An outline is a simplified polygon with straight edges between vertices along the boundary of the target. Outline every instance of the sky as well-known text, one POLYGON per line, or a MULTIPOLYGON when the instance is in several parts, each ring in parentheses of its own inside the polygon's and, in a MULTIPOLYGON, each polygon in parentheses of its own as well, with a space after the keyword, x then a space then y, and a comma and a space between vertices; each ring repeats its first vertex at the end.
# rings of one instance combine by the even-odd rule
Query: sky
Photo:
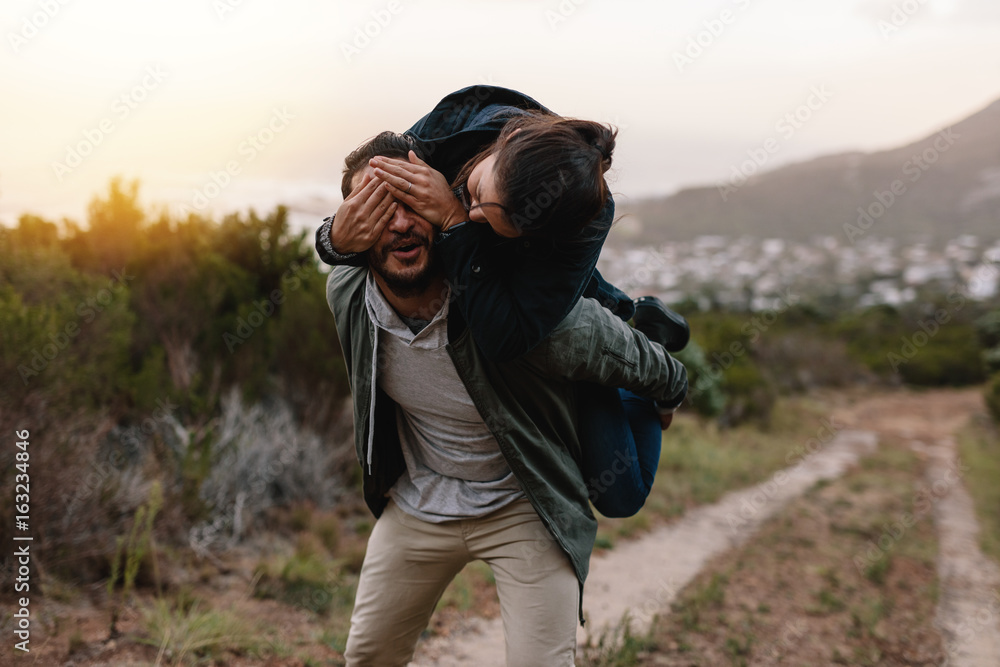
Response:
POLYGON ((11 225, 25 212, 85 222, 87 203, 116 176, 139 180, 144 205, 214 215, 289 204, 295 225, 311 228, 340 204, 339 181, 344 155, 382 129, 404 130, 449 92, 468 85, 495 84, 523 91, 559 114, 613 123, 620 133, 610 178, 617 198, 637 198, 720 182, 771 138, 778 143, 763 170, 833 152, 893 148, 955 123, 1000 98, 1000 3, 995 0, 478 0, 362 0, 351 2, 232 0, 5 0, 0 11, 0 223, 11 225))

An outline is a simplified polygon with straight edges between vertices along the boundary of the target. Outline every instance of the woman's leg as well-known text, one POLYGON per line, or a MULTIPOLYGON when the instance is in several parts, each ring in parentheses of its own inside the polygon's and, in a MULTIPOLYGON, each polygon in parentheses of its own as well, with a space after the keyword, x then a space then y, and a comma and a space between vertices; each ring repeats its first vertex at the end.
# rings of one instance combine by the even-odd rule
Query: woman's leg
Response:
POLYGON ((662 436, 659 419, 651 399, 642 398, 625 390, 612 389, 589 384, 581 387, 579 416, 582 454, 582 472, 590 493, 591 501, 599 512, 608 517, 623 517, 632 516, 641 509, 652 486, 659 459, 662 436))

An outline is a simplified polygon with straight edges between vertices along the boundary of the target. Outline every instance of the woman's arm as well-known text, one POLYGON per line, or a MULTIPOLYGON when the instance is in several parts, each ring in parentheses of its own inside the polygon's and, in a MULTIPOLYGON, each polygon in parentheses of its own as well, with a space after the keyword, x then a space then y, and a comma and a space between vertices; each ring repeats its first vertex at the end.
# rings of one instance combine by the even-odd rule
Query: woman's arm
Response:
POLYGON ((442 230, 435 247, 452 287, 453 297, 464 316, 480 349, 488 359, 498 361, 514 359, 529 351, 548 335, 573 307, 589 283, 614 212, 613 201, 609 200, 595 227, 606 230, 589 239, 570 239, 557 243, 537 237, 501 238, 486 224, 466 222, 466 211, 458 202, 442 175, 421 160, 411 151, 408 161, 389 158, 373 158, 375 174, 397 200, 442 230))
POLYGON ((555 247, 550 241, 527 237, 507 239, 498 236, 486 224, 466 223, 450 233, 440 235, 435 247, 453 290, 453 296, 484 356, 493 361, 505 361, 519 357, 534 348, 563 320, 583 294, 593 273, 604 238, 603 234, 588 241, 574 241, 564 248, 555 247))

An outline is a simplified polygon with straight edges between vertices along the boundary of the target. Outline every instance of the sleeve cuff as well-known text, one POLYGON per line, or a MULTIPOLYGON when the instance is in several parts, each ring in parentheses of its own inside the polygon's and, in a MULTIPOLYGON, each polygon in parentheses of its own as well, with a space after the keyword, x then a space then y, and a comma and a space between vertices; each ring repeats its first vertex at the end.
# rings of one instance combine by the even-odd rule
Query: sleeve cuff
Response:
POLYGON ((659 401, 654 401, 654 405, 659 415, 673 414, 683 403, 688 391, 688 383, 685 379, 683 388, 678 397, 669 403, 663 403, 659 401))
POLYGON ((347 262, 357 257, 358 253, 353 253, 343 254, 339 253, 332 247, 331 236, 332 223, 336 215, 324 219, 323 223, 318 232, 318 242, 326 255, 330 259, 334 262, 341 263, 347 262))

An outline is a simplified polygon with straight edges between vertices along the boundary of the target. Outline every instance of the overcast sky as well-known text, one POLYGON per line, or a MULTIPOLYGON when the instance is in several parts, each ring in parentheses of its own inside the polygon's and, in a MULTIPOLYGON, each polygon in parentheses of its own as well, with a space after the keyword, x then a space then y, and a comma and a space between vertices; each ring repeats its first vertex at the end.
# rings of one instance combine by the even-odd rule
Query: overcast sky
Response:
POLYGON ((347 3, 306 0, 5 0, 1 9, 0 221, 10 224, 24 211, 84 220, 86 203, 116 174, 143 181, 143 201, 224 212, 289 202, 303 225, 336 204, 342 157, 361 141, 383 129, 404 130, 446 94, 467 84, 490 83, 522 90, 560 114, 612 122, 621 128, 612 181, 620 197, 636 197, 721 181, 753 150, 772 137, 779 147, 765 168, 831 152, 891 148, 956 122, 1000 97, 1000 3, 995 0, 535 0, 365 0, 347 3))

